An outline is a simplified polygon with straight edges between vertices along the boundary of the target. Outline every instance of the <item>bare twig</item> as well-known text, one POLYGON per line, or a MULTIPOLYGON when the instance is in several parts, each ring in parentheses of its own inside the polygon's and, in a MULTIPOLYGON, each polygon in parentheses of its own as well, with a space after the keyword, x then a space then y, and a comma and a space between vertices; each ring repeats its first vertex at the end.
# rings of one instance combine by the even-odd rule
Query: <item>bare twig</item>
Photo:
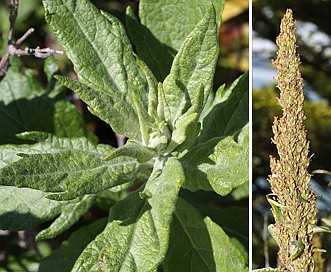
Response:
POLYGON ((35 30, 32 28, 28 29, 26 33, 22 37, 17 40, 15 44, 13 42, 13 38, 14 26, 17 16, 17 12, 18 8, 19 0, 11 0, 10 7, 10 14, 9 18, 10 24, 10 28, 8 38, 8 44, 6 52, 4 56, 0 61, 0 81, 2 80, 7 72, 9 66, 9 62, 10 56, 16 55, 19 56, 33 55, 38 58, 45 58, 51 56, 55 54, 63 54, 63 51, 55 50, 48 48, 26 48, 23 50, 16 48, 35 30))
POLYGON ((55 50, 48 48, 42 48, 42 49, 38 47, 34 49, 30 48, 25 48, 24 50, 18 49, 15 46, 11 45, 8 48, 7 53, 8 51, 9 55, 15 55, 20 56, 33 55, 38 58, 45 58, 53 55, 57 53, 58 54, 63 54, 63 51, 55 50))
POLYGON ((34 33, 34 28, 29 28, 31 29, 28 29, 24 35, 19 39, 16 41, 16 45, 20 45, 33 31, 34 33))
POLYGON ((8 45, 12 44, 13 38, 14 27, 17 16, 18 10, 19 0, 11 0, 10 6, 10 17, 9 15, 10 26, 8 38, 8 45))
MULTIPOLYGON (((17 16, 19 0, 11 0, 9 7, 10 9, 9 22, 10 20, 10 27, 8 35, 8 47, 12 44, 13 40, 14 27, 17 16)), ((1 58, 0 65, 0 82, 4 76, 5 75, 9 65, 9 55, 7 51, 2 59, 1 58)))

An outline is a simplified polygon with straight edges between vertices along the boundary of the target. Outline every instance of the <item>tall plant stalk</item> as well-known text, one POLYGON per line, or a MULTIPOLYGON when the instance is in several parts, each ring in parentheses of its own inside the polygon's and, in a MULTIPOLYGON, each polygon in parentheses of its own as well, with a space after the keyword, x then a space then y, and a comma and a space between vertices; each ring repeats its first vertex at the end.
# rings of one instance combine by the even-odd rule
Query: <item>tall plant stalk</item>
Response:
POLYGON ((274 63, 277 69, 277 78, 280 94, 278 101, 282 108, 283 114, 282 118, 275 117, 272 129, 275 137, 271 140, 277 147, 279 158, 270 157, 271 174, 268 179, 271 186, 272 194, 267 196, 268 200, 271 205, 275 221, 274 225, 269 226, 269 230, 279 246, 279 268, 297 272, 304 271, 313 271, 314 267, 312 242, 313 236, 312 224, 316 224, 316 199, 315 192, 309 188, 311 175, 307 171, 310 161, 309 154, 309 142, 306 138, 306 131, 303 123, 306 117, 303 110, 304 98, 302 78, 299 70, 300 58, 296 51, 296 38, 292 11, 288 8, 281 22, 280 33, 276 41, 279 48, 276 61, 274 63))

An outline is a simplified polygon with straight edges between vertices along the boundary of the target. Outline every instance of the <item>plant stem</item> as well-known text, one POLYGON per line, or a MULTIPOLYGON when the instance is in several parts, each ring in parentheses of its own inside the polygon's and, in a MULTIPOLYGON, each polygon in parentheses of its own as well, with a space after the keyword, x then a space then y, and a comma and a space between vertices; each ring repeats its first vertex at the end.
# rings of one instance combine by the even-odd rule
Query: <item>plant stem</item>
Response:
POLYGON ((297 272, 304 271, 312 271, 314 266, 313 259, 312 242, 313 234, 312 225, 316 223, 316 216, 317 212, 315 191, 309 190, 311 177, 307 169, 311 160, 308 156, 309 150, 309 143, 306 138, 306 131, 303 122, 306 118, 303 109, 304 96, 302 78, 299 70, 300 58, 296 51, 296 41, 294 23, 292 15, 292 11, 288 8, 281 22, 280 33, 276 41, 279 48, 276 61, 274 63, 277 68, 277 75, 278 87, 280 94, 278 101, 283 110, 283 116, 280 118, 275 117, 272 129, 274 134, 272 141, 276 145, 280 159, 270 157, 271 174, 269 180, 274 197, 272 207, 272 211, 276 222, 272 227, 273 234, 279 246, 278 256, 280 261, 279 268, 297 272))

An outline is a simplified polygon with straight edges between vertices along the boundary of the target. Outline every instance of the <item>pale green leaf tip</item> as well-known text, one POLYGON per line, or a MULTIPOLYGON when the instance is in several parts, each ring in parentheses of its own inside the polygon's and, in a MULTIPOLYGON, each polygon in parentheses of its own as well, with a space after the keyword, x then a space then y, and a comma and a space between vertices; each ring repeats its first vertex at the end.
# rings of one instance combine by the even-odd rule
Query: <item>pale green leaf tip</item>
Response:
POLYGON ((151 192, 145 189, 143 192, 139 192, 139 195, 141 199, 151 198, 152 196, 151 192))

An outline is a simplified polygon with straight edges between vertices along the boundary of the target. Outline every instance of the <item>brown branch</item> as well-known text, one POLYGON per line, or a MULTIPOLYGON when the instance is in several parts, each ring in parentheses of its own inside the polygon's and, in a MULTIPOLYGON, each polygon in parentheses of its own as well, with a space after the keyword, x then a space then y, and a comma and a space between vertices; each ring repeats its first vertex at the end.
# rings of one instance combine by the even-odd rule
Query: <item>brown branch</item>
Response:
MULTIPOLYGON (((10 13, 9 18, 10 26, 8 36, 8 47, 12 44, 13 40, 14 27, 16 20, 17 17, 19 0, 11 0, 9 7, 10 9, 10 13)), ((2 59, 1 58, 0 65, 0 82, 6 73, 9 65, 9 55, 7 51, 2 59)))
POLYGON ((18 10, 19 0, 11 0, 11 2, 9 6, 10 8, 10 17, 9 15, 10 27, 8 37, 8 45, 12 44, 13 39, 14 27, 16 20, 18 12, 18 10))
POLYGON ((48 48, 42 48, 42 49, 38 47, 33 49, 31 48, 26 48, 23 50, 16 48, 35 30, 32 28, 28 29, 22 37, 17 40, 15 44, 13 43, 13 39, 14 27, 17 16, 17 12, 18 8, 19 0, 11 0, 10 6, 10 17, 9 15, 10 27, 8 37, 8 44, 6 52, 2 59, 0 59, 0 82, 6 74, 9 67, 9 62, 10 56, 16 55, 17 56, 33 55, 38 58, 45 58, 51 56, 55 54, 63 54, 63 51, 55 50, 48 48))
POLYGON ((48 48, 42 48, 42 49, 38 47, 34 49, 30 48, 25 48, 24 50, 18 49, 15 46, 11 45, 8 48, 7 52, 8 52, 10 56, 15 55, 20 56, 33 55, 38 58, 45 58, 53 55, 57 53, 58 54, 63 54, 63 51, 55 50, 48 48))

